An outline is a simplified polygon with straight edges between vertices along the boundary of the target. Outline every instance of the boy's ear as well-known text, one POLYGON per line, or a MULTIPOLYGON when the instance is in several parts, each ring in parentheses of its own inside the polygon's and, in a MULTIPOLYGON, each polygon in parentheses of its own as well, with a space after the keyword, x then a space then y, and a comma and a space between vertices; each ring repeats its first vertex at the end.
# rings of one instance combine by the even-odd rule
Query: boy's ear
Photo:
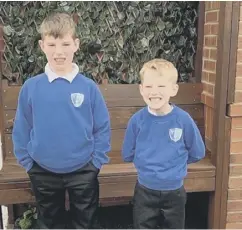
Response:
POLYGON ((172 90, 172 91, 171 97, 173 97, 177 95, 179 89, 179 85, 178 84, 174 84, 172 90))
POLYGON ((140 94, 143 95, 143 90, 142 83, 140 84, 139 85, 140 94))
POLYGON ((43 52, 44 52, 44 45, 42 40, 39 40, 38 42, 40 47, 43 52))
POLYGON ((76 49, 75 52, 79 49, 80 45, 80 39, 77 38, 74 40, 76 49))

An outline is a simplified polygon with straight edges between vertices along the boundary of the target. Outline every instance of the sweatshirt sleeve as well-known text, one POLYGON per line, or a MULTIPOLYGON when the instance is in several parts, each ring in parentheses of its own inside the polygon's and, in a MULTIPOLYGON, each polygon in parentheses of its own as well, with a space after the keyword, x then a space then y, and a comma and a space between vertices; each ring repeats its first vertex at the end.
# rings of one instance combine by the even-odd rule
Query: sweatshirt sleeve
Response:
POLYGON ((33 164, 33 160, 28 153, 27 148, 27 146, 30 140, 30 134, 32 127, 32 113, 31 106, 29 102, 28 90, 27 86, 27 82, 25 82, 20 91, 18 99, 18 103, 15 117, 12 135, 14 154, 17 159, 18 163, 28 172, 31 168, 33 164))
POLYGON ((128 162, 133 162, 134 158, 135 151, 136 137, 136 125, 135 118, 133 115, 129 121, 127 127, 124 138, 122 150, 122 155, 123 161, 128 162))
POLYGON ((110 144, 111 135, 110 118, 108 110, 104 99, 98 87, 95 84, 94 88, 93 101, 93 124, 94 146, 93 159, 92 161, 95 167, 99 169, 101 168, 103 164, 105 164, 109 162, 109 158, 107 154, 111 149, 110 144))
POLYGON ((205 146, 202 137, 198 128, 193 119, 192 119, 189 114, 186 119, 185 126, 185 144, 189 154, 188 155, 188 160, 187 162, 188 164, 197 162, 198 161, 205 157, 205 146))

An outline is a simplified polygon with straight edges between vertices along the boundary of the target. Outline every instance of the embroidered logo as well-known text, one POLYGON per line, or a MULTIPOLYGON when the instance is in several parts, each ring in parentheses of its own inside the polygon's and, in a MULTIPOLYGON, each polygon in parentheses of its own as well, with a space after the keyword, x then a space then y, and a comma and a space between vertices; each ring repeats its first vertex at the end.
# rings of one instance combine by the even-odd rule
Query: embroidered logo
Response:
POLYGON ((75 93, 71 94, 71 100, 74 106, 76 107, 80 107, 82 104, 84 100, 84 94, 78 93, 75 93))
POLYGON ((169 130, 169 135, 171 140, 175 142, 179 141, 181 139, 183 131, 181 130, 183 129, 177 128, 173 128, 169 130))

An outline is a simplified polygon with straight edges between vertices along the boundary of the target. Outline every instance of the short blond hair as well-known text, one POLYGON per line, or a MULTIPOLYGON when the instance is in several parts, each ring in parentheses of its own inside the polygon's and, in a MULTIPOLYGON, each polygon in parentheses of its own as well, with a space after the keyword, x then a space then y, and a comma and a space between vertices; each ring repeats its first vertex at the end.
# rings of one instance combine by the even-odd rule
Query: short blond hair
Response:
POLYGON ((56 38, 61 38, 63 37, 67 34, 71 34, 74 39, 76 36, 76 25, 73 19, 69 14, 65 13, 53 13, 44 19, 39 29, 42 39, 43 38, 46 36, 52 36, 56 38))
POLYGON ((140 75, 141 82, 143 81, 144 75, 147 69, 156 71, 159 75, 161 77, 166 77, 172 79, 170 80, 176 83, 178 79, 178 73, 176 67, 170 62, 164 59, 160 59, 156 58, 158 59, 153 59, 145 63, 141 69, 139 73, 140 75))

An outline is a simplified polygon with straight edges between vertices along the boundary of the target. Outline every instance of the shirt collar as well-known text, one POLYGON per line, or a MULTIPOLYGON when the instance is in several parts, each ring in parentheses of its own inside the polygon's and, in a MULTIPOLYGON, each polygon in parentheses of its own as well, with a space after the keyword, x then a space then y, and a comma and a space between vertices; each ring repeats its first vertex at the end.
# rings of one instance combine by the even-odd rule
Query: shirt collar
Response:
POLYGON ((52 71, 48 63, 47 63, 45 67, 45 73, 47 76, 50 83, 54 81, 54 80, 58 78, 62 78, 67 80, 71 83, 74 79, 78 73, 79 71, 79 67, 74 63, 72 63, 72 72, 69 73, 64 76, 60 76, 56 74, 56 73, 52 71))
MULTIPOLYGON (((156 116, 161 116, 163 115, 159 115, 151 110, 149 106, 148 107, 148 112, 153 115, 156 116)), ((173 111, 173 105, 171 105, 172 109, 173 111)))

